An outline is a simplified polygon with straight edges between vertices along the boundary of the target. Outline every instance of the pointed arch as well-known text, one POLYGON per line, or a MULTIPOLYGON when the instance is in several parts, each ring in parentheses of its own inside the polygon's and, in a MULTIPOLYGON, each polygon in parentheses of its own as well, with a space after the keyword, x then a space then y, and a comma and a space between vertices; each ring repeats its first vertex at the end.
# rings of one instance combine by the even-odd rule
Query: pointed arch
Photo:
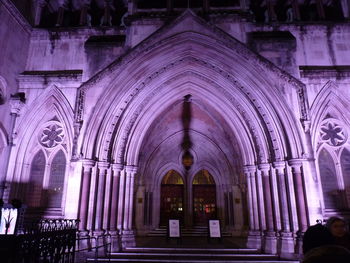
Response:
MULTIPOLYGON (((30 156, 32 156, 40 149, 46 148, 45 155, 47 152, 47 162, 53 157, 50 154, 57 152, 58 148, 63 150, 67 156, 71 156, 73 137, 73 110, 67 99, 61 91, 54 85, 48 88, 39 96, 29 104, 23 108, 14 131, 17 135, 14 141, 15 145, 12 150, 10 162, 14 164, 9 170, 7 174, 7 181, 12 182, 18 182, 19 185, 29 180, 30 172, 27 165, 31 164, 30 156), (54 124, 62 129, 62 134, 57 134, 55 141, 57 136, 61 136, 61 139, 57 141, 58 145, 44 145, 42 140, 46 129, 49 133, 54 124)), ((18 193, 19 190, 14 183, 10 191, 12 195, 18 193)), ((50 173, 46 169, 46 174, 50 173)))
POLYGON ((342 194, 340 191, 338 174, 336 169, 335 162, 335 156, 331 156, 333 154, 324 147, 319 151, 317 161, 318 159, 318 166, 321 184, 323 195, 323 203, 324 209, 340 209, 344 207, 342 194))
MULTIPOLYGON (((156 95, 150 86, 159 88, 164 80, 176 78, 183 74, 175 70, 182 70, 187 67, 187 72, 199 75, 198 79, 206 76, 214 76, 216 81, 208 80, 222 89, 217 94, 229 103, 226 95, 238 94, 239 105, 253 116, 259 116, 247 134, 260 139, 262 147, 257 148, 252 144, 243 148, 252 149, 255 154, 260 156, 252 161, 247 155, 245 161, 248 165, 254 163, 260 158, 260 162, 266 160, 271 154, 276 160, 288 157, 300 157, 303 151, 302 146, 301 125, 293 115, 287 104, 278 94, 280 86, 291 89, 303 89, 302 84, 293 81, 293 86, 285 81, 285 77, 274 72, 264 72, 274 79, 278 78, 277 85, 260 72, 267 70, 262 67, 261 61, 252 67, 251 61, 247 59, 247 52, 242 50, 242 46, 237 47, 237 43, 228 45, 229 40, 217 42, 215 36, 211 39, 208 32, 202 34, 186 31, 169 36, 165 35, 163 39, 146 48, 142 44, 136 48, 126 57, 111 66, 108 72, 114 71, 113 77, 108 76, 103 72, 81 88, 87 93, 92 92, 91 88, 98 82, 103 84, 106 88, 106 94, 101 96, 91 118, 83 129, 85 139, 82 145, 82 151, 87 158, 94 157, 101 159, 109 158, 104 155, 116 141, 122 144, 113 148, 112 152, 118 152, 119 157, 115 159, 111 157, 110 161, 123 162, 138 162, 133 151, 126 150, 130 134, 139 115, 139 108, 131 106, 140 104, 146 98, 139 95, 146 89, 146 93, 156 95), (185 51, 184 45, 189 45, 192 49, 185 51), (162 55, 162 64, 155 60, 162 55), (143 61, 147 61, 147 69, 146 73, 143 61), (96 130, 105 131, 98 134, 96 130), (209 52, 202 52, 207 48, 209 52), (103 145, 102 149, 97 147, 103 145), (268 91, 263 91, 261 87, 268 91), (235 64, 234 68, 230 65, 235 64)), ((236 111, 231 107, 231 113, 238 115, 236 111)), ((249 54, 252 58, 256 55, 249 54)), ((143 104, 148 103, 147 99, 143 104)))
POLYGON ((311 135, 313 139, 312 145, 317 148, 318 142, 318 138, 317 134, 320 128, 322 121, 327 118, 332 118, 337 119, 342 122, 348 127, 350 126, 350 119, 345 119, 344 116, 350 116, 350 104, 344 97, 338 95, 338 87, 333 81, 329 81, 326 85, 324 85, 312 104, 310 111, 311 125, 311 135))
POLYGON ((65 179, 67 162, 65 153, 60 148, 53 156, 52 160, 50 164, 50 175, 48 179, 47 188, 48 207, 53 208, 61 208, 62 206, 63 192, 64 194, 65 179))
POLYGON ((27 186, 26 197, 24 200, 28 200, 27 203, 29 207, 42 207, 45 197, 44 199, 43 192, 43 184, 46 167, 46 157, 43 150, 39 150, 33 157, 30 163, 29 181, 28 182, 27 186))

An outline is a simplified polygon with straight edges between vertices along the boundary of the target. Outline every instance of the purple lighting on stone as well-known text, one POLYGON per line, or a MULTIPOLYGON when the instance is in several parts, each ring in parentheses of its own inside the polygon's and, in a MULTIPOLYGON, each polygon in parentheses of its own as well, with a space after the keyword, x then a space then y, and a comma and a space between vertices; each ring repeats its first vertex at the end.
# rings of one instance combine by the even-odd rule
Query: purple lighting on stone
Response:
POLYGON ((154 234, 164 236, 169 220, 192 235, 208 227, 210 219, 229 240, 245 240, 240 246, 255 249, 284 258, 293 258, 300 254, 302 236, 309 226, 333 216, 349 219, 350 199, 350 146, 348 137, 350 125, 350 24, 345 22, 349 19, 350 9, 348 1, 333 1, 331 6, 318 2, 317 8, 294 1, 282 8, 271 0, 256 6, 256 1, 129 1, 120 0, 27 1, 3 0, 0 5, 0 196, 6 204, 17 198, 28 206, 28 214, 34 218, 54 218, 79 219, 79 235, 95 240, 103 236, 111 241, 112 251, 135 247, 138 240, 154 234))

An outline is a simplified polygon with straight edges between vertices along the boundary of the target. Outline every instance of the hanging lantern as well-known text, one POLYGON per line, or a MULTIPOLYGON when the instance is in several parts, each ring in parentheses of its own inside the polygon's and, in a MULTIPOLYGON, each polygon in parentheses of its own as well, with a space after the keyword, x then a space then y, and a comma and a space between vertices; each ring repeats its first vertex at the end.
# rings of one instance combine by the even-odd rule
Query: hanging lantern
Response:
POLYGON ((193 163, 193 157, 189 151, 187 151, 183 154, 182 159, 182 163, 186 170, 189 170, 191 167, 193 163))

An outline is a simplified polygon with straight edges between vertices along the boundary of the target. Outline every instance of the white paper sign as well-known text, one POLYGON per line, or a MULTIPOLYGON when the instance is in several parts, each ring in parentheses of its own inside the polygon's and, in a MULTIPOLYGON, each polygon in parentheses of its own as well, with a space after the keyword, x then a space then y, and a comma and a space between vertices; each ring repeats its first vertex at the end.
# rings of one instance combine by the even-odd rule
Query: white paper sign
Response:
POLYGON ((9 208, 2 208, 1 211, 0 231, 0 234, 4 234, 13 235, 15 231, 15 229, 17 218, 17 209, 9 208))
POLYGON ((169 237, 180 237, 180 227, 179 220, 171 219, 169 221, 169 237))
POLYGON ((220 221, 218 220, 209 220, 209 231, 210 237, 215 238, 220 238, 221 236, 220 225, 220 221))

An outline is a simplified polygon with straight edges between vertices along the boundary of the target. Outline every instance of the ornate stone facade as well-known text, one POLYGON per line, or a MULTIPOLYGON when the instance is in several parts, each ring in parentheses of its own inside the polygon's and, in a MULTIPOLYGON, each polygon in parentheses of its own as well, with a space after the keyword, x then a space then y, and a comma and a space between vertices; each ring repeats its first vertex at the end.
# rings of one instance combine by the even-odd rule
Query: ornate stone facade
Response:
POLYGON ((146 1, 103 1, 31 1, 27 9, 18 1, 2 0, 0 6, 0 50, 4 50, 4 59, 0 61, 0 161, 1 197, 6 200, 19 197, 30 205, 29 216, 80 218, 80 234, 96 236, 107 234, 112 236, 114 250, 135 245, 135 236, 144 235, 158 227, 164 214, 161 209, 164 198, 164 176, 170 171, 176 171, 183 185, 180 210, 185 227, 194 227, 197 216, 194 179, 199 172, 209 175, 215 187, 213 203, 205 209, 214 209, 225 230, 235 236, 247 237, 247 246, 288 257, 298 254, 303 232, 318 219, 326 219, 332 215, 347 216, 350 208, 350 151, 348 138, 350 123, 350 27, 347 0, 333 8, 343 13, 331 18, 326 6, 318 7, 320 13, 314 14, 299 0, 279 11, 271 0, 263 15, 258 12, 253 1, 233 1, 232 6, 222 2, 224 6, 206 4, 189 8, 174 4, 171 0, 154 2, 157 6, 150 10, 146 1), (185 152, 189 160, 190 165, 184 165, 185 152), (48 20, 48 14, 55 14, 55 20, 48 20))

